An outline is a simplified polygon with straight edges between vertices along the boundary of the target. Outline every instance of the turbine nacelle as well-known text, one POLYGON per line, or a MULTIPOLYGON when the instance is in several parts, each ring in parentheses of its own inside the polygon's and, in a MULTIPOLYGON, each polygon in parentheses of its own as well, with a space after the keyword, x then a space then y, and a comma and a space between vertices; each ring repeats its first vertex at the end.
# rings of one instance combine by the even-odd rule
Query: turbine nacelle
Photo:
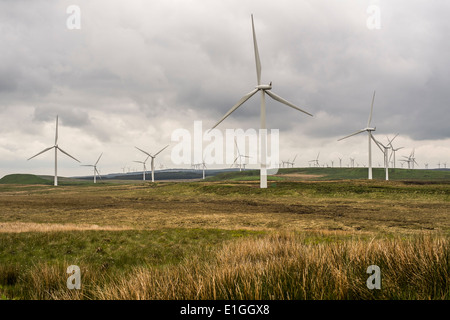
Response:
POLYGON ((267 85, 259 85, 255 87, 255 89, 262 90, 268 90, 272 89, 272 83, 271 83, 267 85))
POLYGON ((362 130, 366 131, 376 131, 376 127, 372 128, 367 127, 362 130))

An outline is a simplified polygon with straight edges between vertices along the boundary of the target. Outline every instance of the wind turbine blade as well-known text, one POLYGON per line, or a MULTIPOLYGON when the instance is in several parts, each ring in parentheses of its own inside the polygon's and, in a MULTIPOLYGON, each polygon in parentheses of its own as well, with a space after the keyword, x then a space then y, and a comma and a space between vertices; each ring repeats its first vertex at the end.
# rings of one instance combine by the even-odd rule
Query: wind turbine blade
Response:
POLYGON ((144 164, 144 162, 140 161, 132 161, 134 162, 144 164))
POLYGON ((395 151, 394 151, 392 152, 391 153, 389 159, 390 162, 391 160, 393 155, 395 151))
POLYGON ((95 167, 94 165, 79 165, 82 166, 95 167))
POLYGON ((98 171, 96 167, 95 166, 95 171, 98 175, 98 176, 102 181, 102 178, 99 171, 98 171))
POLYGON ((96 165, 97 165, 99 161, 102 156, 103 153, 102 152, 95 164, 96 165))
POLYGON ((296 155, 293 160, 292 162, 295 162, 295 160, 297 156, 298 155, 296 155))
POLYGON ((78 162, 81 162, 78 160, 77 159, 66 152, 59 147, 55 147, 58 149, 63 153, 70 157, 78 162))
POLYGON ((384 148, 383 150, 382 146, 384 147, 381 143, 376 140, 372 134, 371 136, 372 140, 373 140, 382 152, 384 153, 384 148))
POLYGON ((151 156, 149 153, 137 147, 135 147, 135 148, 149 156, 151 156))
POLYGON ((37 154, 33 156, 26 160, 29 160, 47 151, 55 147, 53 146, 54 147, 50 147, 45 149, 37 154))
POLYGON ((366 131, 367 130, 363 129, 361 130, 360 130, 356 132, 342 138, 338 139, 338 141, 340 141, 347 138, 358 134, 366 131))
POLYGON ((251 15, 252 23, 253 38, 255 57, 256 64, 257 80, 257 84, 260 85, 261 83, 261 65, 259 53, 257 43, 255 29, 254 27, 253 14, 251 15))
POLYGON ((165 149, 170 145, 168 145, 166 146, 156 153, 153 157, 155 157, 165 149))
POLYGON ((306 111, 301 109, 290 102, 282 98, 271 91, 267 90, 265 90, 265 94, 266 93, 272 98, 277 101, 282 103, 295 109, 311 116, 313 116, 313 115, 306 111))
POLYGON ((55 145, 57 145, 58 135, 58 116, 57 114, 56 120, 56 124, 55 139, 55 145))
POLYGON ((236 137, 234 139, 238 154, 240 157, 240 152, 237 144, 236 137))
POLYGON ((370 124, 372 117, 373 107, 375 96, 375 90, 374 92, 372 101, 370 115, 368 120, 367 127, 371 126, 370 125, 370 124))
POLYGON ((238 108, 252 96, 260 89, 254 89, 243 97, 226 113, 225 116, 212 127, 211 130, 215 128, 233 112, 238 108))

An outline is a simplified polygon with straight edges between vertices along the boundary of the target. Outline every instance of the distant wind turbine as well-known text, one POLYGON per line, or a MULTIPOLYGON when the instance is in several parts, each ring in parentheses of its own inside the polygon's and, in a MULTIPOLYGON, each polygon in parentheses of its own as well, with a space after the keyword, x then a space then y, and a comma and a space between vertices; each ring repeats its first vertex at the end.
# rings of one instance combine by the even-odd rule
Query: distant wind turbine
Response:
POLYGON ((143 181, 147 180, 146 179, 145 175, 146 175, 147 168, 146 167, 146 163, 149 157, 148 155, 144 161, 132 161, 134 162, 143 164, 143 181))
POLYGON ((201 164, 200 164, 202 167, 203 179, 205 179, 205 170, 207 167, 206 168, 206 164, 204 160, 204 158, 201 164))
POLYGON ((383 153, 384 157, 384 164, 385 168, 386 180, 389 180, 389 162, 388 157, 390 146, 386 146, 379 141, 375 139, 375 138, 372 134, 372 138, 373 140, 383 153))
POLYGON ((314 165, 314 167, 319 167, 319 163, 318 159, 319 159, 320 152, 319 152, 316 159, 311 160, 309 161, 311 164, 311 161, 314 165))
POLYGON ((368 134, 368 179, 372 179, 372 161, 371 148, 372 132, 376 130, 375 126, 374 128, 370 127, 371 119, 372 121, 373 105, 375 97, 375 90, 374 92, 371 107, 370 113, 366 128, 360 130, 356 132, 342 138, 338 139, 338 141, 345 139, 354 135, 356 135, 363 132, 367 132, 368 134))
POLYGON ((93 180, 94 178, 94 183, 96 183, 96 174, 97 176, 97 173, 101 180, 101 176, 98 170, 97 169, 97 165, 99 161, 102 156, 102 152, 99 157, 95 163, 94 165, 83 165, 81 166, 86 166, 93 167, 94 173, 93 180))
POLYGON ((152 182, 154 182, 154 161, 155 157, 169 146, 170 145, 167 145, 156 153, 157 154, 152 155, 149 153, 137 147, 134 147, 137 149, 150 157, 151 157, 151 168, 152 182))
POLYGON ((387 136, 387 138, 389 142, 388 144, 391 148, 391 156, 389 158, 390 161, 393 156, 393 167, 395 170, 396 166, 396 159, 395 155, 396 151, 397 151, 401 149, 405 147, 394 148, 392 144, 392 142, 398 135, 397 133, 391 141, 387 136))
MULTIPOLYGON (((249 156, 243 155, 241 155, 237 144, 236 137, 235 139, 235 143, 237 150, 238 155, 235 159, 232 165, 230 166, 233 166, 237 161, 239 158, 239 166, 240 170, 238 171, 242 171, 242 158, 249 158, 249 156)), ((204 161, 203 162, 204 164, 204 161)))
POLYGON ((292 162, 288 162, 290 161, 288 159, 287 163, 288 167, 290 164, 292 169, 293 168, 295 163, 295 158, 296 160, 297 155, 293 158, 292 162))
POLYGON ((413 149, 408 157, 406 156, 402 156, 407 159, 402 161, 404 161, 408 163, 408 169, 414 169, 414 164, 418 164, 415 159, 415 149, 413 149))
POLYGON ((58 115, 56 118, 56 126, 55 141, 54 146, 47 148, 37 154, 33 156, 26 160, 30 160, 35 157, 45 152, 54 148, 55 152, 55 167, 54 182, 54 186, 57 186, 58 184, 57 173, 57 152, 58 150, 65 154, 71 158, 78 162, 81 162, 60 148, 57 143, 58 141, 58 115))
POLYGON ((311 114, 303 110, 272 92, 272 82, 267 85, 261 85, 261 65, 254 26, 253 15, 251 15, 252 22, 253 40, 254 50, 256 63, 257 85, 254 90, 253 90, 240 99, 225 115, 222 119, 215 124, 211 129, 216 127, 251 97, 259 91, 261 92, 260 132, 261 132, 260 143, 261 147, 260 154, 261 155, 260 160, 261 164, 260 173, 260 188, 267 188, 267 179, 266 148, 266 114, 265 93, 273 99, 288 106, 311 116, 311 114))
POLYGON ((351 167, 354 168, 354 164, 355 158, 350 158, 351 163, 351 167))

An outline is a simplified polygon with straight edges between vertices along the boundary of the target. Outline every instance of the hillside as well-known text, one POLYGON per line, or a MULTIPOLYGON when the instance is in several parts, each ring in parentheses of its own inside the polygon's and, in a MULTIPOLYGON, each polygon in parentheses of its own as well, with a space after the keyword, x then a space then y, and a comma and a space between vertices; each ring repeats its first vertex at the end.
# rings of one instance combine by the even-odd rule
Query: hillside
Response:
MULTIPOLYGON (((282 168, 274 175, 268 175, 268 181, 286 180, 288 181, 299 180, 340 180, 367 179, 368 173, 368 168, 282 168)), ((450 182, 450 170, 444 170, 400 169, 389 169, 389 180, 406 181, 437 181, 441 182, 446 181, 450 182)), ((219 174, 213 177, 209 177, 208 180, 213 181, 229 180, 240 181, 259 180, 260 175, 259 170, 248 170, 240 172, 230 172, 219 174)), ((373 180, 385 180, 385 169, 381 168, 373 168, 373 180)))
POLYGON ((7 175, 0 179, 0 184, 41 184, 48 185, 52 183, 50 180, 44 179, 35 175, 29 174, 9 174, 11 175, 7 175))

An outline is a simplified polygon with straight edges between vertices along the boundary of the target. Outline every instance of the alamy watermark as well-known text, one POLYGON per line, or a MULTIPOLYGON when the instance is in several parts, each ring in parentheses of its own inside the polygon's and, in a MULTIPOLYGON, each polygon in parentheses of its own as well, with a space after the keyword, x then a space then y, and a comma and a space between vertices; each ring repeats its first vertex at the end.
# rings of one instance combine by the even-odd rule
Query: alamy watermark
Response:
POLYGON ((265 164, 265 167, 269 170, 268 174, 277 174, 279 163, 279 129, 249 129, 245 130, 241 129, 226 129, 225 133, 220 129, 203 130, 202 121, 194 121, 193 132, 183 128, 176 129, 172 132, 171 141, 177 144, 172 148, 171 159, 174 164, 179 165, 183 164, 188 165, 199 163, 224 165, 231 165, 236 162, 236 157, 242 157, 247 164, 265 164), (263 141, 265 141, 265 148, 263 148, 263 141), (264 155, 262 149, 266 151, 264 155))
POLYGON ((66 21, 66 26, 69 30, 80 29, 81 29, 81 10, 79 6, 75 5, 71 5, 67 7, 66 12, 69 15, 66 21))
POLYGON ((366 21, 367 28, 370 30, 377 30, 381 29, 381 10, 378 1, 376 1, 376 3, 369 5, 369 6, 366 11, 369 16, 366 21))
POLYGON ((79 267, 75 265, 71 265, 67 268, 66 272, 70 275, 67 280, 67 288, 71 290, 74 289, 80 289, 81 287, 81 271, 79 267))
POLYGON ((371 274, 367 280, 366 282, 367 288, 371 290, 376 289, 381 289, 381 270, 379 266, 375 265, 370 265, 367 269, 366 273, 371 274))

